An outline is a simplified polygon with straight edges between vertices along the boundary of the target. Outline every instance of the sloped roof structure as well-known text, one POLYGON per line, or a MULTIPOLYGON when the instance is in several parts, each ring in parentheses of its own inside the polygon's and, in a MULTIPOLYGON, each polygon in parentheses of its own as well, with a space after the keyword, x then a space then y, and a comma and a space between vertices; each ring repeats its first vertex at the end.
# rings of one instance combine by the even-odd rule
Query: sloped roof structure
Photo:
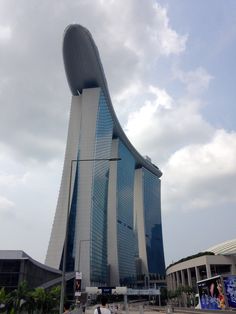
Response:
POLYGON ((73 96, 81 94, 83 89, 101 87, 105 95, 112 117, 114 125, 113 136, 121 138, 123 142, 132 153, 136 160, 138 166, 142 167, 143 166, 151 172, 161 178, 162 174, 159 168, 147 159, 140 155, 130 142, 123 130, 116 116, 111 100, 106 79, 101 61, 97 47, 89 31, 79 24, 72 24, 65 28, 63 46, 63 57, 68 83, 73 96))
POLYGON ((236 239, 231 239, 233 240, 226 241, 222 243, 218 244, 207 249, 207 251, 210 251, 216 254, 229 255, 236 254, 236 239))

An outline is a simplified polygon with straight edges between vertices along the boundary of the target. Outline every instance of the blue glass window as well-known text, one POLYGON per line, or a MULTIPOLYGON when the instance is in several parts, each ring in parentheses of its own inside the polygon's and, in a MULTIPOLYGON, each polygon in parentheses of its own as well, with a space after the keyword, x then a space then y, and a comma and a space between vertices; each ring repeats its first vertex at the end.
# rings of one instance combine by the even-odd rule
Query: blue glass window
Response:
POLYGON ((160 180, 153 174, 147 170, 148 169, 143 168, 144 200, 144 208, 145 230, 146 244, 148 264, 149 273, 157 274, 161 275, 165 275, 165 266, 163 245, 161 215, 160 187, 160 180))
POLYGON ((136 275, 135 264, 135 236, 133 228, 133 197, 135 165, 135 161, 133 157, 129 151, 124 144, 120 140, 119 145, 119 156, 121 159, 118 164, 117 177, 117 233, 118 249, 118 258, 120 278, 120 284, 131 285, 136 275))
MULTIPOLYGON (((76 212, 77 203, 78 179, 78 167, 76 167, 76 172, 74 184, 72 197, 71 206, 69 214, 68 231, 67 247, 66 266, 65 265, 66 269, 67 272, 74 271, 74 264, 75 260, 74 249, 75 232, 76 212)), ((60 264, 60 268, 62 271, 62 266, 63 260, 64 248, 63 251, 60 264)))
MULTIPOLYGON (((90 248, 91 246, 90 257, 90 273, 92 282, 107 283, 107 206, 108 190, 109 168, 109 161, 102 160, 94 162, 94 167, 92 201, 90 237, 91 241, 90 248)), ((96 132, 95 153, 94 158, 110 158, 111 154, 112 137, 113 129, 113 122, 103 93, 101 91, 97 119, 96 132)))

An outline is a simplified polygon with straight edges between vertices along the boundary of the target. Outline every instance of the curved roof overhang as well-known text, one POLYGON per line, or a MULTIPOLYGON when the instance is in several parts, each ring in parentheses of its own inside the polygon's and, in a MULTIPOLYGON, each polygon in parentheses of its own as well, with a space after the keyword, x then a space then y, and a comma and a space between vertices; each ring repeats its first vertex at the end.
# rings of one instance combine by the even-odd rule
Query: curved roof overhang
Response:
POLYGON ((226 241, 222 243, 216 245, 209 248, 208 251, 211 251, 215 253, 215 254, 230 255, 235 255, 236 253, 236 239, 231 239, 233 240, 226 241))
POLYGON ((99 87, 103 90, 111 113, 114 125, 114 136, 121 138, 122 141, 127 147, 133 155, 136 161, 137 166, 142 166, 160 178, 162 174, 158 167, 157 167, 149 161, 140 155, 130 142, 124 132, 116 116, 111 100, 102 64, 100 58, 98 50, 90 33, 87 29, 80 25, 72 24, 65 28, 63 46, 63 54, 65 69, 69 86, 73 96, 82 93, 82 89, 99 87))

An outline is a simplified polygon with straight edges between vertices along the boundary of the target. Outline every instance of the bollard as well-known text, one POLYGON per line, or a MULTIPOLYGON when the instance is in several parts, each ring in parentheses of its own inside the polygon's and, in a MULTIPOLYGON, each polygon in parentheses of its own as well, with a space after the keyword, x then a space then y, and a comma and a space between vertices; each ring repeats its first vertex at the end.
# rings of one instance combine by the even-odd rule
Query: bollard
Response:
POLYGON ((143 305, 140 305, 139 308, 139 314, 143 314, 143 305))
POLYGON ((171 305, 167 305, 166 310, 166 314, 170 314, 173 313, 173 309, 171 305))
POLYGON ((125 313, 128 314, 129 314, 128 303, 128 301, 127 294, 124 295, 124 299, 125 313))

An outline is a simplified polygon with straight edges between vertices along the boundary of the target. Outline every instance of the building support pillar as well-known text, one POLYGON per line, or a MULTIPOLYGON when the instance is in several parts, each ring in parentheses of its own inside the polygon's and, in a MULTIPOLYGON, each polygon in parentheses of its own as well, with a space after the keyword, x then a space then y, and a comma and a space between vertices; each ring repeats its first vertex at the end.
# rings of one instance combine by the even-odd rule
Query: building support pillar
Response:
POLYGON ((197 282, 201 280, 200 276, 199 269, 196 265, 195 267, 196 281, 197 282))
POLYGON ((189 287, 192 287, 192 285, 191 272, 189 268, 187 270, 188 283, 189 287))
POLYGON ((232 275, 236 275, 236 267, 235 262, 233 257, 231 260, 231 273, 232 275))
POLYGON ((206 264, 206 268, 207 278, 211 278, 212 277, 211 270, 211 266, 210 268, 211 265, 207 263, 206 264))
POLYGON ((186 283, 184 274, 184 270, 181 270, 181 282, 182 286, 186 286, 186 283))
POLYGON ((177 284, 177 289, 180 285, 180 276, 179 271, 176 272, 177 284))

